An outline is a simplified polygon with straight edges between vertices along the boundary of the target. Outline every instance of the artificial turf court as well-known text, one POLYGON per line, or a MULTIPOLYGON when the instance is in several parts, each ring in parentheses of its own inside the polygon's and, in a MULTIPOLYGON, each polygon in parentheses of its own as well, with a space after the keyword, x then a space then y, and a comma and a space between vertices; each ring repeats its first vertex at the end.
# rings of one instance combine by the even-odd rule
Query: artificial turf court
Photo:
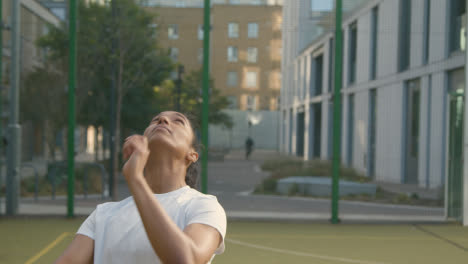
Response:
MULTIPOLYGON (((468 263, 468 229, 457 225, 380 225, 346 224, 336 225, 312 223, 313 224, 249 222, 229 222, 228 227, 228 234, 226 240, 226 252, 222 255, 215 258, 214 263, 314 263, 335 264, 358 263, 390 263, 394 264, 403 263, 422 263, 426 264, 435 263, 439 264, 468 263)), ((52 263, 67 246, 83 219, 36 219, 0 219, 0 263, 52 263)))

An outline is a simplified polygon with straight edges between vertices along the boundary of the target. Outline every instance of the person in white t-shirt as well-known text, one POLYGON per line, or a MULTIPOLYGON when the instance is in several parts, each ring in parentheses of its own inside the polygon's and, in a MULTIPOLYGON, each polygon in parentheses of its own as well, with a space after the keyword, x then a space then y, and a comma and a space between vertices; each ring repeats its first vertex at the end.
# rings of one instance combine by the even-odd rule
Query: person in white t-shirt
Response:
POLYGON ((198 154, 196 150, 196 138, 191 124, 187 117, 177 112, 167 111, 159 114, 153 119, 142 135, 135 135, 126 139, 122 149, 124 159, 128 159, 124 165, 122 171, 131 192, 132 196, 118 202, 110 202, 99 205, 80 227, 74 239, 56 263, 139 263, 210 263, 214 256, 224 252, 224 239, 226 232, 226 218, 225 211, 214 196, 203 194, 192 188, 196 184, 198 154))

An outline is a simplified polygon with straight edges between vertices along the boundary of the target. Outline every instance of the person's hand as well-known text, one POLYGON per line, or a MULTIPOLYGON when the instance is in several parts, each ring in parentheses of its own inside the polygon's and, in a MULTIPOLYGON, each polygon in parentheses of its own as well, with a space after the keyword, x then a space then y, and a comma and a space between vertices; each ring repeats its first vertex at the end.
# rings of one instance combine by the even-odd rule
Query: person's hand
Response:
POLYGON ((127 138, 124 143, 122 151, 124 160, 128 159, 125 163, 122 170, 123 174, 127 181, 127 182, 133 180, 140 178, 143 178, 143 172, 150 152, 148 146, 148 142, 147 137, 139 135, 134 135, 127 138))

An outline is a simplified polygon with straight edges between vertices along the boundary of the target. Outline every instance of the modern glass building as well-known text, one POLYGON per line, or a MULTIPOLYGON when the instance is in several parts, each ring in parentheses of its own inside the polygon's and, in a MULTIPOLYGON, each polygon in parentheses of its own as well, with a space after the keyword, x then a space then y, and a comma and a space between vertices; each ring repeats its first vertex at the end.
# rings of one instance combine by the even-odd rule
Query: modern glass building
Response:
MULTIPOLYGON (((466 24, 466 0, 383 0, 351 1, 343 0, 344 12, 342 28, 343 34, 342 116, 341 159, 343 165, 352 167, 379 182, 412 185, 446 193, 447 216, 460 219, 462 214, 463 198, 463 134, 464 112, 466 24)), ((332 153, 332 133, 334 49, 334 18, 333 1, 304 1, 285 1, 283 9, 283 46, 281 106, 283 125, 280 138, 281 152, 309 159, 330 160, 332 153)))

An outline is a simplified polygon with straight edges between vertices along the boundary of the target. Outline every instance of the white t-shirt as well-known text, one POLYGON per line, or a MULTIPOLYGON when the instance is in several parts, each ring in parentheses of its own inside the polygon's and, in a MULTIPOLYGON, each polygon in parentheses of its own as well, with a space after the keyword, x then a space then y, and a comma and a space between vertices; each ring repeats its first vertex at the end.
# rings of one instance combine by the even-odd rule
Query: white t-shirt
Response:
MULTIPOLYGON (((150 243, 135 203, 133 197, 129 197, 119 202, 110 202, 98 205, 96 208, 80 227, 77 233, 87 236, 94 240, 94 263, 104 264, 111 263, 136 263, 140 264, 149 263, 161 263, 150 243)), ((215 196, 203 194, 187 186, 168 193, 160 194, 155 194, 155 197, 178 227, 182 230, 187 226, 194 223, 199 223, 208 225, 218 230, 222 237, 222 241, 219 247, 216 249, 215 254, 220 254, 224 252, 224 239, 226 232, 226 215, 224 210, 217 200, 215 196)))

